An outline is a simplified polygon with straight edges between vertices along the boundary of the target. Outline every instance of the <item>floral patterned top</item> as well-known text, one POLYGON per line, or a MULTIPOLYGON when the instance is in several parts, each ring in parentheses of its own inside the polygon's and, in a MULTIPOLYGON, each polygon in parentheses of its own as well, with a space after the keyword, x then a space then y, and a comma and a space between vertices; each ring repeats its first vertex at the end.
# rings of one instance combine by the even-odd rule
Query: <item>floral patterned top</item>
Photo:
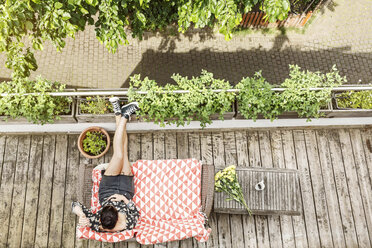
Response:
POLYGON ((102 203, 101 208, 96 212, 98 213, 92 213, 91 209, 86 208, 85 206, 80 203, 79 204, 81 207, 83 212, 89 220, 90 222, 90 228, 97 232, 105 232, 99 229, 100 225, 101 225, 100 220, 101 209, 106 206, 111 205, 115 207, 118 211, 119 212, 126 215, 126 229, 124 230, 132 230, 135 226, 137 222, 139 215, 139 213, 133 201, 129 200, 128 204, 126 204, 122 201, 115 201, 107 200, 102 203))

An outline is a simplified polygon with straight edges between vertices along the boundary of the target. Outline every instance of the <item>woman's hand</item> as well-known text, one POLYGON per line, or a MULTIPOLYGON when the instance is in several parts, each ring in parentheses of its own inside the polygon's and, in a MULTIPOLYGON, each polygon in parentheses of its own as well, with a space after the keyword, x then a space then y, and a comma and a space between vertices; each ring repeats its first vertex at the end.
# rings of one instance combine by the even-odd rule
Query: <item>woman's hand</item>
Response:
POLYGON ((113 201, 122 201, 126 204, 128 204, 129 200, 123 195, 119 194, 115 194, 111 196, 107 199, 113 201))
POLYGON ((88 218, 85 216, 80 216, 79 219, 79 226, 82 227, 90 226, 90 222, 88 218))

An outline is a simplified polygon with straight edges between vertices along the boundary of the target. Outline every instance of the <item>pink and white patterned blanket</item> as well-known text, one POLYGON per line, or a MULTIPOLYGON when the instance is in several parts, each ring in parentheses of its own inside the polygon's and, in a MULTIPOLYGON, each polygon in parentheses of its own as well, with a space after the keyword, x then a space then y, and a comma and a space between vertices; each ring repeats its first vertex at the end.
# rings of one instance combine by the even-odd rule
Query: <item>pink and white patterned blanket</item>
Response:
MULTIPOLYGON (((195 159, 173 160, 139 160, 133 164, 133 169, 135 190, 135 194, 133 200, 137 207, 140 213, 140 217, 134 230, 112 233, 99 233, 95 232, 88 227, 77 227, 77 237, 83 239, 91 239, 108 242, 117 242, 129 239, 135 236, 137 241, 142 244, 152 244, 195 237, 198 241, 203 242, 208 240, 211 229, 204 228, 204 219, 203 215, 200 211, 201 205, 201 162, 195 159)), ((98 199, 98 190, 100 181, 102 177, 100 168, 93 169, 93 184, 91 204, 92 211, 96 212, 100 207, 98 199)))

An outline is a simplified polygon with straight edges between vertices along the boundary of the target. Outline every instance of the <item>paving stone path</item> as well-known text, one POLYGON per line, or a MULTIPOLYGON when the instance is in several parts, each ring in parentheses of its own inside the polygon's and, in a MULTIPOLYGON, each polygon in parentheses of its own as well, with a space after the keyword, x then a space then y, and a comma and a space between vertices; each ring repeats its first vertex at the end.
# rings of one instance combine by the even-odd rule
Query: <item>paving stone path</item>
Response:
MULTIPOLYGON (((372 0, 334 0, 321 9, 304 32, 288 31, 284 34, 278 30, 271 34, 264 34, 260 31, 256 31, 249 34, 238 34, 230 41, 225 41, 221 35, 202 32, 196 32, 183 35, 164 37, 160 35, 146 35, 143 41, 131 40, 130 45, 121 47, 116 54, 110 54, 96 39, 92 28, 78 34, 74 40, 69 39, 63 52, 59 53, 52 46, 48 46, 41 52, 37 53, 39 68, 32 76, 41 75, 46 78, 81 87, 115 88, 128 86, 129 76, 137 73, 155 79, 159 82, 172 82, 170 76, 174 73, 190 76, 198 76, 203 68, 212 72, 218 77, 226 79, 233 83, 238 82, 242 77, 251 76, 257 71, 262 70, 263 75, 272 83, 281 83, 288 75, 288 64, 297 64, 305 69, 327 72, 335 63, 342 75, 346 75, 349 83, 372 83, 372 0)), ((5 67, 0 67, 0 79, 9 77, 10 73, 5 67)), ((2 54, 0 61, 5 59, 2 54)))

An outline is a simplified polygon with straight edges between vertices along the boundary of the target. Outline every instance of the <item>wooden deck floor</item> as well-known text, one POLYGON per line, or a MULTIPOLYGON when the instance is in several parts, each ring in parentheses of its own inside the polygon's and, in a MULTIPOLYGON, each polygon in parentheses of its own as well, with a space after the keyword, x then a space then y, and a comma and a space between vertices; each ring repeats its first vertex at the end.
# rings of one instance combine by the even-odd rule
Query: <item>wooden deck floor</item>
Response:
MULTIPOLYGON (((129 134, 129 148, 130 160, 145 159, 184 158, 192 157, 218 165, 238 164, 242 166, 259 167, 272 167, 298 169, 300 174, 301 199, 303 214, 295 217, 285 216, 257 216, 251 217, 239 215, 212 214, 210 221, 213 232, 207 244, 199 244, 192 239, 155 246, 160 247, 292 247, 372 247, 372 129, 334 129, 330 130, 316 129, 310 130, 253 131, 176 133, 161 133, 129 134)), ((0 233, 0 247, 126 247, 139 247, 138 243, 102 244, 97 242, 76 240, 75 235, 76 217, 70 212, 70 202, 76 198, 77 175, 79 165, 89 161, 80 156, 76 146, 77 135, 35 135, 31 136, 13 135, 0 135, 0 222, 2 226, 0 233)), ((111 152, 103 158, 95 162, 99 163, 108 161, 111 152)))

